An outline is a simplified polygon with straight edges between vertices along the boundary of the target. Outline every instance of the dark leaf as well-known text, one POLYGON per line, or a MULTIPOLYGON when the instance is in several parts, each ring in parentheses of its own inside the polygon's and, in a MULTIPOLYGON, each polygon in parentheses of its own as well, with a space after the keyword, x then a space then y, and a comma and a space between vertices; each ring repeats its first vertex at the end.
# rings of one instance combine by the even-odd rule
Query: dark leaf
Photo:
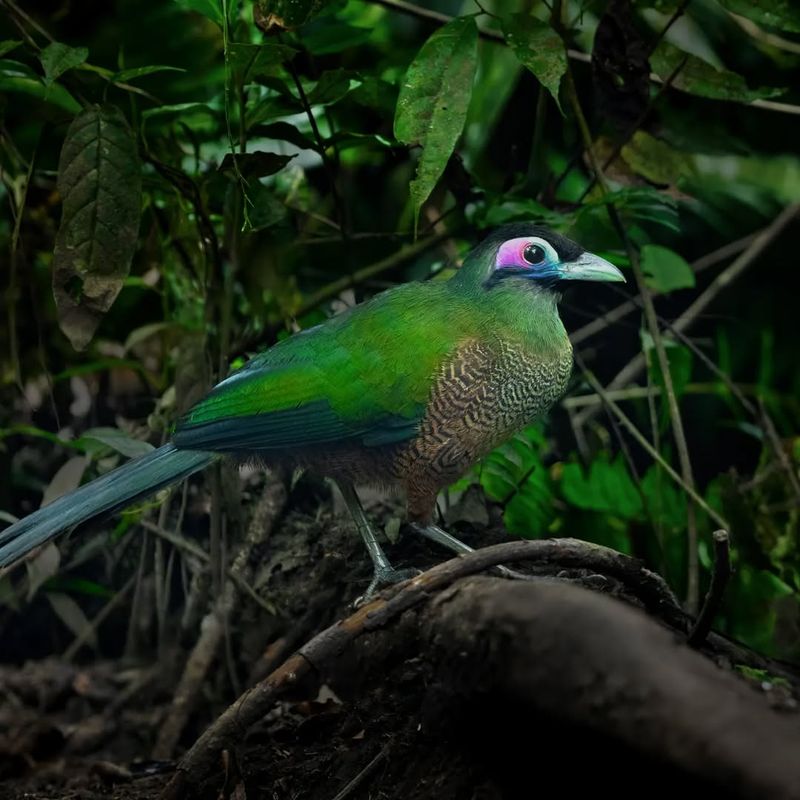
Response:
POLYGON ((317 144, 309 137, 300 131, 292 124, 285 122, 276 122, 267 124, 259 125, 254 126, 249 132, 253 138, 263 138, 288 142, 296 146, 301 149, 318 150, 317 144))
POLYGON ((600 20, 595 35, 592 53, 592 74, 598 109, 621 133, 627 131, 639 119, 649 100, 650 68, 648 61, 648 46, 634 22, 629 0, 612 0, 600 20))
POLYGON ((287 218, 287 209, 269 188, 257 182, 253 182, 247 188, 245 194, 246 209, 245 207, 244 231, 253 232, 276 227, 286 222, 287 218))
POLYGON ((503 34, 520 63, 527 68, 550 93, 561 111, 559 92, 561 80, 567 69, 567 54, 561 37, 547 24, 528 14, 515 14, 503 22, 503 34))
POLYGON ((45 85, 49 86, 65 72, 87 61, 89 50, 84 47, 74 48, 59 42, 53 42, 42 50, 39 57, 45 73, 45 85))
POLYGON ((56 84, 48 86, 26 65, 12 60, 2 59, 0 63, 0 92, 19 92, 33 96, 41 100, 57 106, 73 114, 80 112, 81 106, 63 86, 56 84))
POLYGON ((228 49, 227 57, 230 68, 239 76, 243 83, 247 84, 264 75, 275 75, 282 63, 291 59, 299 51, 287 45, 269 43, 260 45, 241 43, 232 43, 228 49))
POLYGON ((259 151, 254 153, 238 154, 227 153, 220 166, 220 171, 231 175, 236 175, 238 166, 238 174, 246 178, 259 178, 274 174, 284 167, 295 156, 259 151))
POLYGON ((221 0, 174 0, 178 5, 185 10, 198 13, 214 22, 221 28, 223 27, 224 19, 221 0))
POLYGON ((731 12, 745 17, 760 25, 795 33, 800 32, 800 5, 794 0, 719 0, 720 4, 731 12))
POLYGON ((22 44, 22 41, 18 40, 4 40, 0 42, 0 58, 11 52, 22 44))
POLYGON ((151 65, 142 67, 127 69, 115 73, 111 76, 111 80, 115 82, 123 82, 127 83, 138 78, 161 72, 169 71, 176 72, 186 72, 184 68, 162 65, 151 65))
POLYGON ((113 303, 128 273, 138 234, 141 203, 141 176, 135 139, 122 113, 112 105, 87 109, 74 120, 67 132, 59 163, 58 189, 63 199, 62 219, 56 239, 53 263, 53 289, 57 306, 60 326, 76 349, 83 349, 91 339, 103 316, 113 303))
POLYGON ((254 12, 254 19, 257 26, 266 33, 297 28, 314 18, 330 4, 333 0, 255 0, 254 12))
POLYGON ((722 69, 717 69, 698 57, 685 53, 667 42, 661 42, 651 57, 651 63, 654 71, 665 81, 682 64, 684 64, 671 83, 674 87, 692 94, 712 99, 748 102, 756 99, 772 97, 784 93, 784 89, 771 87, 749 88, 744 78, 736 73, 722 69))
POLYGON ((423 149, 417 167, 417 174, 410 187, 416 225, 420 210, 441 176, 460 136, 467 116, 477 62, 477 46, 478 34, 474 17, 455 19, 436 31, 423 46, 410 66, 403 82, 397 104, 394 125, 395 138, 408 145, 421 145, 423 149))

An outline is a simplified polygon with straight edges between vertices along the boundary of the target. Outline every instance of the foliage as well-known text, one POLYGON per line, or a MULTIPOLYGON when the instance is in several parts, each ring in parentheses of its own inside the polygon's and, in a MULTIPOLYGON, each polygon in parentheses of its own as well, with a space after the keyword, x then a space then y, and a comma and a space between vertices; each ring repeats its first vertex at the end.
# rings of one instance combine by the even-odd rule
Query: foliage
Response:
MULTIPOLYGON (((798 12, 788 0, 697 0, 671 25, 676 3, 431 3, 412 12, 365 0, 177 0, 157 3, 116 0, 83 21, 76 11, 5 1, 0 30, 0 189, 5 319, 0 327, 0 468, 0 506, 6 521, 162 440, 173 421, 239 358, 395 282, 444 276, 485 230, 512 220, 539 220, 628 269, 633 247, 662 317, 675 320, 706 290, 714 290, 713 305, 691 322, 688 343, 662 325, 671 378, 681 405, 699 493, 731 526, 735 570, 720 626, 765 651, 797 658, 800 585, 799 516, 800 392, 792 279, 800 226, 788 226, 734 283, 713 283, 748 242, 705 261, 701 258, 769 225, 785 204, 800 201, 800 159, 797 154, 800 59, 798 12), (394 259, 402 245, 445 231, 451 238, 394 259), (615 53, 596 32, 601 24, 620 35, 615 53), (613 209, 625 230, 627 244, 608 212, 613 209)), ((522 536, 574 535, 642 556, 683 594, 687 576, 687 502, 685 490, 617 425, 577 371, 569 395, 547 420, 503 445, 451 491, 478 484, 511 533, 522 536)), ((28 577, 0 583, 2 603, 21 609, 45 595, 54 614, 75 634, 87 626, 87 608, 121 584, 112 559, 98 556, 128 546, 138 520, 158 507, 162 522, 176 509, 151 500, 85 543, 47 549, 29 565, 28 577)), ((581 357, 606 384, 634 357, 643 355, 646 370, 609 389, 668 464, 677 464, 672 424, 651 331, 639 330, 638 304, 614 323, 579 337, 581 357)), ((595 320, 620 299, 605 287, 569 295, 561 308, 570 331, 595 320)), ((710 575, 712 521, 697 511, 703 587, 710 575)), ((201 568, 191 557, 154 550, 153 573, 168 582, 167 558, 177 557, 189 573, 201 568)))

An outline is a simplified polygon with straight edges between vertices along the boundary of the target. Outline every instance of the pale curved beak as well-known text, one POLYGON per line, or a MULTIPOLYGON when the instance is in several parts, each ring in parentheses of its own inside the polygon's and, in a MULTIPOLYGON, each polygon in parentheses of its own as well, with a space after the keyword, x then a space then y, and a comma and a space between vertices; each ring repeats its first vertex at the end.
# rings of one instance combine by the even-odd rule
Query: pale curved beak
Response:
POLYGON ((585 252, 575 260, 561 265, 559 272, 560 280, 576 280, 625 282, 626 280, 622 272, 610 262, 589 252, 585 252))

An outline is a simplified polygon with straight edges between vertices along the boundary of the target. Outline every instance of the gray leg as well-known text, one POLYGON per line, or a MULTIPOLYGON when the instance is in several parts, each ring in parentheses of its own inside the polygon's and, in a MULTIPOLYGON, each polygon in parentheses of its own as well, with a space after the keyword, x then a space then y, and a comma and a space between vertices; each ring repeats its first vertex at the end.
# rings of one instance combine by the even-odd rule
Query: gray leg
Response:
MULTIPOLYGON (((474 548, 469 546, 436 525, 431 523, 426 526, 415 522, 409 525, 418 534, 430 540, 459 555, 474 552, 474 548)), ((511 570, 504 566, 499 565, 495 568, 503 577, 530 580, 532 576, 521 573, 511 570)))
POLYGON ((379 586, 406 580, 419 574, 419 570, 395 570, 392 566, 378 541, 352 484, 348 482, 336 482, 339 488, 346 505, 364 542, 374 566, 374 573, 373 578, 365 593, 359 600, 367 600, 376 592, 379 586))

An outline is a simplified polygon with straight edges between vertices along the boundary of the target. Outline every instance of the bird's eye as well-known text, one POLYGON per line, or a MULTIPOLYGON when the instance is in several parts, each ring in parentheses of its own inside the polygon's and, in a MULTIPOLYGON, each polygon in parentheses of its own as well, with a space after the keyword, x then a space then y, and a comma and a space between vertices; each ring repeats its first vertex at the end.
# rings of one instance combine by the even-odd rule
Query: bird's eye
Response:
POLYGON ((527 244, 522 251, 522 257, 529 265, 538 265, 542 263, 546 260, 546 252, 542 246, 535 244, 527 244))

